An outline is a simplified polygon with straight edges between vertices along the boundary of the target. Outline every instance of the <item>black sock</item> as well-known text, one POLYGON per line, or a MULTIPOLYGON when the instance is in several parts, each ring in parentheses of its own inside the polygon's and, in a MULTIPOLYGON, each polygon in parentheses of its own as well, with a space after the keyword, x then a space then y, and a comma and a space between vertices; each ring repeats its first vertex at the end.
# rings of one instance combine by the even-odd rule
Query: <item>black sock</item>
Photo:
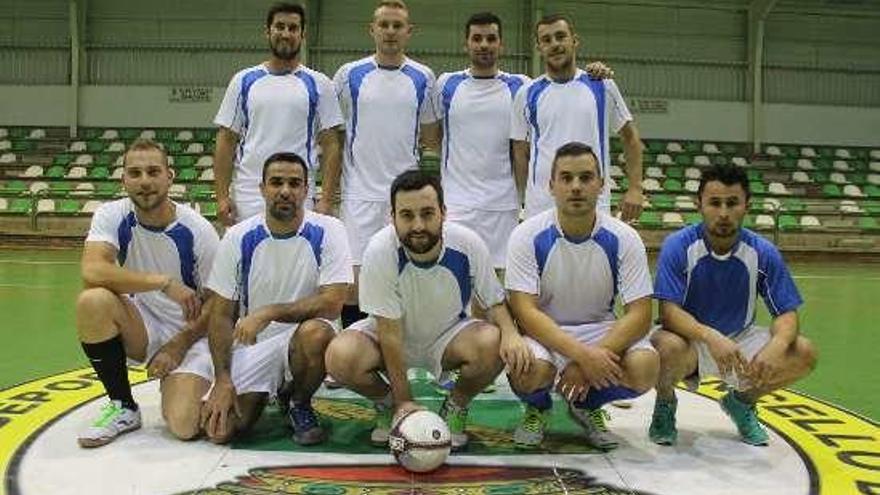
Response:
POLYGON ((120 401, 125 408, 136 411, 138 407, 133 398, 127 372, 126 355, 121 337, 118 335, 106 341, 95 343, 80 343, 83 349, 108 394, 110 399, 120 401))
POLYGON ((347 304, 343 306, 341 315, 342 323, 342 328, 348 328, 352 324, 365 318, 368 316, 366 313, 361 312, 358 305, 349 305, 347 304))

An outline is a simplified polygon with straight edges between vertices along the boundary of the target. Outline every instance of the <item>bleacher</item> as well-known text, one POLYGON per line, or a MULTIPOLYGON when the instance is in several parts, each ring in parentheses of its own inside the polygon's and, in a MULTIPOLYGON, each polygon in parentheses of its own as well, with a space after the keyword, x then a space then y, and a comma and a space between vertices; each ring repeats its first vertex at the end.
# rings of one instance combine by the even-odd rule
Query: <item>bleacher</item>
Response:
MULTIPOLYGON (((845 248, 851 245, 872 251, 880 237, 880 149, 818 145, 809 146, 769 144, 756 156, 745 143, 707 142, 645 139, 643 187, 647 198, 638 225, 649 246, 656 246, 667 232, 699 219, 694 198, 702 168, 719 163, 733 163, 747 168, 753 197, 746 225, 792 247, 845 248)), ((83 235, 91 214, 101 202, 121 197, 122 151, 137 137, 147 137, 163 143, 177 175, 170 195, 177 201, 189 203, 209 219, 215 219, 217 208, 214 200, 212 158, 215 129, 110 129, 84 128, 76 138, 70 139, 67 128, 0 127, 0 214, 4 219, 0 234, 17 233, 83 235)), ((627 188, 621 142, 612 139, 613 164, 610 175, 614 203, 627 188)), ((437 155, 424 155, 423 168, 439 173, 437 155)))

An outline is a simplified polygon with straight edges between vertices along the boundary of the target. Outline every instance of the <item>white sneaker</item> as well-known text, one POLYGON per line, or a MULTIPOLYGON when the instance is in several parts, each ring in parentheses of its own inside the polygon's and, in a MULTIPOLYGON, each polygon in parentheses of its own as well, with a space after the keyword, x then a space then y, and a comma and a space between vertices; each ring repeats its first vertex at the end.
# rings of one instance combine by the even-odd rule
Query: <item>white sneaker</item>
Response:
POLYGON ((588 444, 601 450, 610 450, 618 447, 618 441, 607 429, 605 425, 605 420, 609 417, 607 412, 601 408, 592 410, 576 408, 569 404, 569 415, 576 423, 582 427, 588 444))
POLYGON ((103 406, 99 416, 87 430, 78 436, 78 442, 81 447, 86 448, 100 447, 109 443, 122 434, 141 428, 142 424, 140 411, 133 411, 122 406, 121 401, 111 401, 103 406))

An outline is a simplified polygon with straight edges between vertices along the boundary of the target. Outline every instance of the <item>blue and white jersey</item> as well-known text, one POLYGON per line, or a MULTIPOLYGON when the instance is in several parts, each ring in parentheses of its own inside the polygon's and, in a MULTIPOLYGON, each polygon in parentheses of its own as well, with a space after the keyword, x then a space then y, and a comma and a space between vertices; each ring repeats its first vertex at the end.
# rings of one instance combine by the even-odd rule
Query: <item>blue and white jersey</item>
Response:
MULTIPOLYGON (((585 143, 593 149, 600 161, 600 173, 607 178, 611 167, 610 134, 618 132, 632 117, 615 82, 609 79, 601 80, 591 79, 587 73, 578 69, 573 79, 563 83, 554 82, 546 74, 534 80, 520 91, 514 99, 510 139, 530 142, 530 158, 525 203, 527 217, 556 205, 549 191, 550 173, 553 159, 558 148, 569 142, 575 141, 585 143)), ((606 212, 610 211, 610 181, 606 180, 604 189, 599 198, 598 208, 606 212)))
POLYGON ((242 70, 234 75, 228 86, 214 123, 230 129, 240 136, 235 153, 235 174, 231 189, 237 202, 263 202, 259 190, 264 162, 271 155, 278 152, 294 152, 305 160, 310 171, 309 178, 310 195, 314 195, 314 175, 319 166, 316 141, 319 131, 343 124, 332 83, 326 75, 301 65, 292 72, 271 73, 266 65, 262 64, 242 70))
POLYGON ((539 308, 558 324, 569 326, 615 320, 614 301, 619 297, 624 305, 652 294, 652 288, 645 247, 637 232, 627 224, 601 211, 597 212, 594 228, 589 236, 580 239, 567 237, 559 226, 556 209, 552 208, 526 220, 515 229, 509 242, 505 279, 507 290, 537 295, 539 308))
MULTIPOLYGON (((239 223, 229 229, 221 241, 207 287, 225 299, 238 301, 241 318, 266 305, 282 303, 291 303, 317 294, 321 286, 335 284, 353 284, 353 271, 344 227, 338 219, 306 210, 301 226, 295 233, 282 237, 273 236, 266 225, 265 216, 260 214, 239 223)), ((260 342, 289 328, 289 324, 273 322, 257 336, 260 342)))
POLYGON ((475 297, 486 309, 504 301, 504 294, 493 268, 487 247, 479 236, 465 227, 447 221, 443 228, 442 239, 443 247, 437 262, 424 264, 411 260, 399 240, 393 225, 388 225, 372 237, 364 254, 359 283, 359 300, 362 311, 374 316, 402 320, 405 347, 422 345, 433 342, 451 327, 466 318, 471 298, 475 297))
POLYGON ((655 287, 655 298, 677 304, 701 323, 729 336, 737 334, 754 323, 757 295, 762 297, 768 310, 773 317, 798 308, 803 302, 778 249, 763 237, 747 229, 740 229, 739 238, 730 253, 720 256, 711 251, 704 233, 704 225, 700 223, 682 228, 665 239, 658 259, 655 287))
MULTIPOLYGON (((93 215, 86 242, 103 242, 111 245, 117 250, 117 261, 121 267, 136 272, 165 274, 199 292, 207 281, 219 242, 219 238, 213 226, 203 217, 186 205, 175 203, 176 220, 163 229, 157 229, 141 224, 137 219, 133 204, 128 197, 100 205, 93 215)), ((158 290, 131 295, 141 302, 144 311, 149 311, 154 319, 165 324, 170 328, 183 328, 184 318, 181 306, 158 290)))
POLYGON ((372 56, 342 65, 333 78, 346 126, 346 140, 342 181, 342 198, 347 199, 387 202, 392 180, 402 172, 418 166, 418 141, 420 124, 437 121, 432 101, 435 77, 430 68, 406 57, 400 67, 387 68, 378 65, 372 56))
POLYGON ((443 141, 441 149, 441 171, 446 205, 461 206, 484 210, 504 211, 519 208, 510 155, 510 114, 515 94, 530 80, 526 76, 509 74, 501 72, 491 77, 474 77, 468 69, 460 72, 444 73, 439 77, 434 97, 434 106, 443 125, 443 141))

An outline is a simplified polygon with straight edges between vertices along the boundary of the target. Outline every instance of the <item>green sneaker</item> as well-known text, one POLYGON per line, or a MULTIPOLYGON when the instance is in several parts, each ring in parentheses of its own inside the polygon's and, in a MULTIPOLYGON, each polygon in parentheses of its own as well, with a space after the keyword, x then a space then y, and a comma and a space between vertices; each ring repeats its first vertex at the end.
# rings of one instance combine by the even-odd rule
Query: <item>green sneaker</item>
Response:
POLYGON ((468 409, 460 407, 447 397, 441 406, 439 414, 446 422, 450 430, 452 449, 457 450, 464 448, 468 441, 468 437, 465 431, 467 420, 468 409))
MULTIPOLYGON (((443 395, 448 395, 454 387, 460 375, 459 370, 454 370, 449 372, 444 372, 434 383, 435 391, 443 395)), ((480 393, 493 393, 497 390, 494 382, 486 386, 480 393)))
POLYGON ((375 415, 375 424, 370 436, 371 443, 379 446, 388 444, 389 434, 391 429, 392 417, 392 408, 387 406, 383 403, 374 403, 375 415))
POLYGON ((618 445, 617 439, 611 434, 608 431, 605 424, 606 419, 610 419, 610 415, 602 408, 592 410, 577 408, 569 403, 569 415, 578 425, 582 427, 588 444, 601 450, 610 450, 615 449, 618 445))
POLYGON ((521 421, 514 432, 513 439, 517 447, 522 448, 529 449, 538 447, 542 443, 550 414, 550 410, 541 410, 531 405, 527 405, 521 421))
POLYGON ((142 424, 140 411, 134 411, 123 407, 121 402, 113 400, 101 407, 100 416, 83 432, 77 438, 79 445, 84 448, 93 448, 102 446, 111 442, 124 433, 140 429, 142 424))
POLYGON ((749 404, 741 401, 735 396, 734 392, 729 392, 720 400, 720 405, 723 410, 733 421, 737 428, 743 442, 755 446, 766 446, 769 442, 769 437, 766 431, 761 425, 758 419, 754 404, 749 404))
POLYGON ((649 436, 650 440, 659 445, 674 445, 677 440, 676 418, 677 402, 677 398, 670 401, 663 401, 658 398, 655 401, 652 419, 649 429, 649 436))

